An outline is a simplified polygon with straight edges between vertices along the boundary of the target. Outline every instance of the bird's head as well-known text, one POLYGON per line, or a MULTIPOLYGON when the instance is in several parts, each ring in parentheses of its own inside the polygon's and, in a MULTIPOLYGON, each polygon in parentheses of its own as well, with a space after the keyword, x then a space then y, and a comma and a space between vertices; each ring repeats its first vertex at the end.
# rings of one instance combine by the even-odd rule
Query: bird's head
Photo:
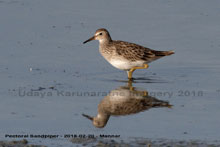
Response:
POLYGON ((104 42, 108 42, 111 41, 111 38, 109 33, 106 29, 102 28, 100 29, 99 29, 95 32, 94 36, 87 40, 83 42, 84 44, 90 41, 95 40, 99 40, 100 43, 104 42))

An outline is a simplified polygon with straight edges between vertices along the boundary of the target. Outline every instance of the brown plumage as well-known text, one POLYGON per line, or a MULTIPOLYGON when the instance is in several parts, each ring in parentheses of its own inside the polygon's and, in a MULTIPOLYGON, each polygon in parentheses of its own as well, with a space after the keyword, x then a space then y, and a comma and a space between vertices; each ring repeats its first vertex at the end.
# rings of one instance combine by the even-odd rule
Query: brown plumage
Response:
POLYGON ((112 40, 110 35, 108 31, 106 29, 102 28, 100 29, 99 29, 95 32, 94 36, 84 42, 85 43, 86 43, 92 40, 99 40, 99 50, 103 57, 111 64, 115 67, 119 69, 127 71, 128 75, 129 80, 130 79, 132 78, 132 74, 134 70, 139 69, 148 68, 147 64, 164 56, 168 56, 169 55, 174 54, 174 51, 158 51, 132 43, 121 41, 112 40))
POLYGON ((134 61, 141 60, 149 62, 153 60, 151 59, 157 59, 163 56, 167 56, 175 53, 173 52, 175 51, 159 51, 153 50, 149 48, 141 46, 136 44, 123 41, 112 41, 114 42, 110 42, 110 47, 112 43, 116 48, 116 53, 120 56, 122 56, 127 59, 131 61, 134 61))
POLYGON ((169 104, 169 102, 156 99, 156 98, 149 96, 147 91, 139 90, 134 87, 131 85, 127 86, 123 86, 111 91, 108 96, 104 97, 101 101, 98 106, 98 112, 97 116, 93 117, 83 114, 86 118, 90 119, 95 127, 101 128, 105 126, 109 120, 110 116, 121 116, 135 114, 153 108, 167 107, 170 108, 173 106, 169 104))

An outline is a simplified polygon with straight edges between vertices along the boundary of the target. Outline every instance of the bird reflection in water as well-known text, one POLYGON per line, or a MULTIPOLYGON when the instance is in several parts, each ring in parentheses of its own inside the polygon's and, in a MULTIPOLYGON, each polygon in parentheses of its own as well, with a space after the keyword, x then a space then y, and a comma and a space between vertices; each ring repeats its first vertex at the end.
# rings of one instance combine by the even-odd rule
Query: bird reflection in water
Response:
POLYGON ((122 86, 114 90, 113 90, 106 96, 102 99, 98 106, 98 112, 97 116, 93 117, 89 116, 90 115, 82 114, 82 115, 92 121, 93 125, 98 128, 104 128, 107 123, 111 115, 116 116, 120 116, 134 114, 153 108, 166 107, 170 108, 173 106, 166 101, 159 100, 151 96, 149 96, 147 91, 145 90, 139 90, 136 88, 132 86, 132 82, 130 81, 127 86, 122 86))

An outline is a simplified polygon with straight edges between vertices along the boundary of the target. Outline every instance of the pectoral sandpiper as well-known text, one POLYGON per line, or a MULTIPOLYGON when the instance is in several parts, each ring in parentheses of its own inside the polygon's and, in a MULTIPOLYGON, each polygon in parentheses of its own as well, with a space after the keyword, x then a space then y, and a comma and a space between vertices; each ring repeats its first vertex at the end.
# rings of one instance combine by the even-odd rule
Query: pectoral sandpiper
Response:
POLYGON ((145 111, 152 108, 159 108, 163 107, 172 108, 172 105, 169 104, 169 102, 157 99, 157 98, 150 96, 146 90, 140 90, 136 87, 132 87, 132 83, 128 83, 128 86, 122 86, 117 88, 117 89, 110 91, 110 93, 101 100, 98 106, 98 114, 94 117, 88 116, 90 115, 82 114, 86 118, 90 119, 95 127, 102 128, 106 125, 111 115, 112 116, 121 116, 135 114, 145 111))
POLYGON ((100 29, 99 29, 95 32, 94 36, 82 43, 84 43, 84 44, 92 40, 99 40, 99 50, 103 57, 111 64, 115 67, 119 69, 127 71, 128 77, 128 79, 132 79, 132 73, 137 69, 144 69, 149 67, 148 64, 149 63, 164 56, 168 56, 169 55, 174 54, 174 51, 158 51, 132 43, 121 41, 112 40, 110 35, 108 31, 106 29, 102 28, 100 29))

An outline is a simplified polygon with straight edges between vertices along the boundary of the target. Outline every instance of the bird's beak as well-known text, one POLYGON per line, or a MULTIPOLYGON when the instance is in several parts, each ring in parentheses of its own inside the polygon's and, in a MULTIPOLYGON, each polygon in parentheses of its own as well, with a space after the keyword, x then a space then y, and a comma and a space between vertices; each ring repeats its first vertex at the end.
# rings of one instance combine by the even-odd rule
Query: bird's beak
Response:
POLYGON ((83 44, 84 44, 90 41, 95 40, 95 36, 94 36, 89 39, 83 42, 83 44))
POLYGON ((93 121, 93 117, 90 116, 85 114, 83 114, 81 115, 87 118, 92 121, 93 121))

